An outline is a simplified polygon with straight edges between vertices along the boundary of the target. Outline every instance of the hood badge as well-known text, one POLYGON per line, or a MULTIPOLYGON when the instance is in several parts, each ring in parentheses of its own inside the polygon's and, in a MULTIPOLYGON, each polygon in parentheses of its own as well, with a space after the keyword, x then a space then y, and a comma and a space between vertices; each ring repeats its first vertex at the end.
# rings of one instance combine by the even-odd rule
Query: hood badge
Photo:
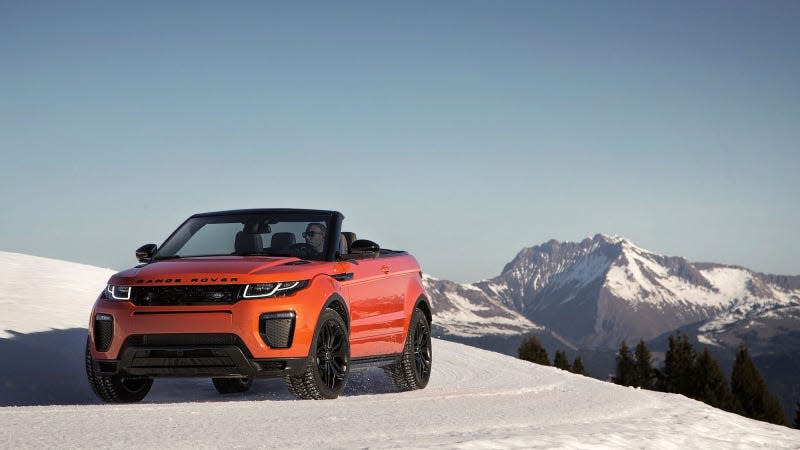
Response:
POLYGON ((238 282, 238 278, 234 277, 224 277, 220 278, 214 277, 210 277, 208 278, 194 278, 186 280, 179 278, 155 279, 137 279, 136 284, 170 283, 179 283, 183 282, 196 283, 206 283, 210 282, 215 283, 229 283, 238 282))

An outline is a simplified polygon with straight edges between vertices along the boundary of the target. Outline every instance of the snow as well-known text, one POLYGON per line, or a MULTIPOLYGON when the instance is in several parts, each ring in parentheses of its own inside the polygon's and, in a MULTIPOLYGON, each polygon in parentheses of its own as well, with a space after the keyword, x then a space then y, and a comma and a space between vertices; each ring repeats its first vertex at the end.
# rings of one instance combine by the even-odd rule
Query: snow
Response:
MULTIPOLYGON (((508 308, 487 296, 484 290, 472 285, 454 283, 450 282, 441 294, 449 305, 440 305, 436 299, 441 297, 433 297, 434 319, 435 326, 443 330, 450 335, 464 337, 474 337, 490 335, 502 336, 519 335, 542 328, 515 311, 508 308), (474 293, 485 302, 474 301, 460 293, 474 293)), ((433 284, 437 279, 430 276, 423 275, 423 282, 429 293, 436 288, 433 284)))
MULTIPOLYGON (((281 380, 257 380, 251 392, 229 396, 218 396, 207 379, 158 379, 144 403, 125 405, 102 405, 91 395, 82 370, 83 345, 64 345, 59 350, 67 359, 47 365, 36 365, 33 358, 19 358, 13 367, 3 364, 0 373, 0 442, 3 448, 38 447, 179 448, 240 447, 302 448, 758 448, 799 448, 800 431, 756 421, 721 411, 678 395, 626 388, 451 342, 434 340, 433 374, 426 390, 398 393, 379 369, 354 372, 343 397, 332 401, 293 401, 281 380), (22 381, 27 389, 15 388, 22 381)), ((77 342, 85 333, 88 309, 105 281, 106 270, 19 255, 0 254, 0 273, 35 274, 38 270, 63 295, 41 295, 32 300, 29 287, 3 279, 0 296, 3 300, 0 328, 20 332, 45 331, 0 339, 0 352, 7 352, 15 342, 33 343, 32 336, 66 333, 49 329, 72 330, 77 342)), ((4 362, 10 355, 1 353, 4 362)))
POLYGON ((608 269, 611 262, 605 255, 594 253, 590 253, 578 260, 568 272, 559 274, 552 277, 548 288, 556 290, 566 286, 570 288, 573 293, 560 302, 562 304, 567 303, 574 299, 575 293, 588 284, 604 274, 608 269))
MULTIPOLYGON (((628 263, 612 265, 607 274, 606 285, 615 295, 634 303, 642 302, 692 305, 722 309, 729 307, 736 299, 742 300, 753 295, 748 291, 748 284, 752 279, 752 273, 744 269, 729 267, 723 267, 700 271, 701 275, 709 281, 716 291, 700 285, 693 284, 679 277, 671 275, 667 268, 657 263, 653 258, 660 256, 642 249, 626 241, 623 241, 623 255, 628 263)), ((781 298, 786 297, 788 302, 789 293, 784 293, 781 298)))
POLYGON ((766 297, 760 297, 754 294, 747 288, 752 281, 752 274, 744 269, 732 267, 722 267, 702 271, 703 276, 719 289, 719 296, 724 299, 729 299, 728 309, 702 326, 699 331, 706 334, 706 339, 715 343, 714 334, 723 331, 726 327, 745 319, 781 317, 774 310, 780 310, 786 313, 793 309, 796 297, 800 292, 783 290, 775 286, 766 286, 770 295, 766 297))
POLYGON ((75 326, 85 327, 88 323, 89 313, 95 300, 104 288, 108 279, 115 271, 69 262, 0 251, 0 310, 3 314, 0 318, 0 339, 12 336, 9 329, 22 334, 53 329, 63 329, 75 326))

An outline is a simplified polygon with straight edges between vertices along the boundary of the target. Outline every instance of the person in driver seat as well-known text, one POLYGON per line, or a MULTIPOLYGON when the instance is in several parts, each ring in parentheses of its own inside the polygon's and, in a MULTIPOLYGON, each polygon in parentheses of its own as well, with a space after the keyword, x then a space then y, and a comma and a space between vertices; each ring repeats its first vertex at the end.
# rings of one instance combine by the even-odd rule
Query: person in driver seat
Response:
POLYGON ((326 229, 325 225, 321 223, 308 223, 306 230, 302 235, 311 251, 316 252, 316 254, 311 256, 319 258, 323 256, 323 250, 325 241, 326 229))

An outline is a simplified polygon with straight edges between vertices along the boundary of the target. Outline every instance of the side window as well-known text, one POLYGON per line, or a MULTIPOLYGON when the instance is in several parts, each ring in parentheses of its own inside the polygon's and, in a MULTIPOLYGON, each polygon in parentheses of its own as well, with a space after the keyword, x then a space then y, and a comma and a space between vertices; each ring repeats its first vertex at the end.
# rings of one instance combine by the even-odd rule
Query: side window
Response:
POLYGON ((183 256, 200 255, 224 255, 234 253, 234 238, 238 231, 242 231, 242 223, 212 223, 205 225, 197 231, 194 235, 176 254, 183 256))

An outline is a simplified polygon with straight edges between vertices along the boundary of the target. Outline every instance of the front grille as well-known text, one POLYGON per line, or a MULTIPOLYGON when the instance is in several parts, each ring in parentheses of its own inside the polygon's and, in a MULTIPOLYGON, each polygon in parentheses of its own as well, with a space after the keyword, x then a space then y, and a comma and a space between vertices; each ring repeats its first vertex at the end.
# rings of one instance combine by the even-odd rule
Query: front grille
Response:
POLYGON ((94 324, 94 338, 96 351, 105 352, 109 349, 113 339, 113 332, 114 326, 113 319, 110 318, 106 320, 101 320, 95 319, 94 324))
POLYGON ((161 334, 131 335, 125 341, 123 348, 130 346, 173 347, 221 346, 236 346, 248 357, 253 357, 240 338, 236 334, 213 333, 192 334, 188 333, 177 333, 175 334, 161 334))
POLYGON ((171 286, 132 286, 131 301, 137 306, 166 306, 234 304, 239 298, 244 285, 193 285, 171 286))
POLYGON ((287 365, 285 360, 264 360, 262 361, 258 361, 254 362, 260 371, 281 371, 285 369, 287 365))
POLYGON ((166 368, 170 367, 177 368, 233 368, 237 367, 236 362, 232 359, 227 351, 223 349, 198 349, 194 350, 137 350, 134 354, 129 366, 131 368, 166 368))

